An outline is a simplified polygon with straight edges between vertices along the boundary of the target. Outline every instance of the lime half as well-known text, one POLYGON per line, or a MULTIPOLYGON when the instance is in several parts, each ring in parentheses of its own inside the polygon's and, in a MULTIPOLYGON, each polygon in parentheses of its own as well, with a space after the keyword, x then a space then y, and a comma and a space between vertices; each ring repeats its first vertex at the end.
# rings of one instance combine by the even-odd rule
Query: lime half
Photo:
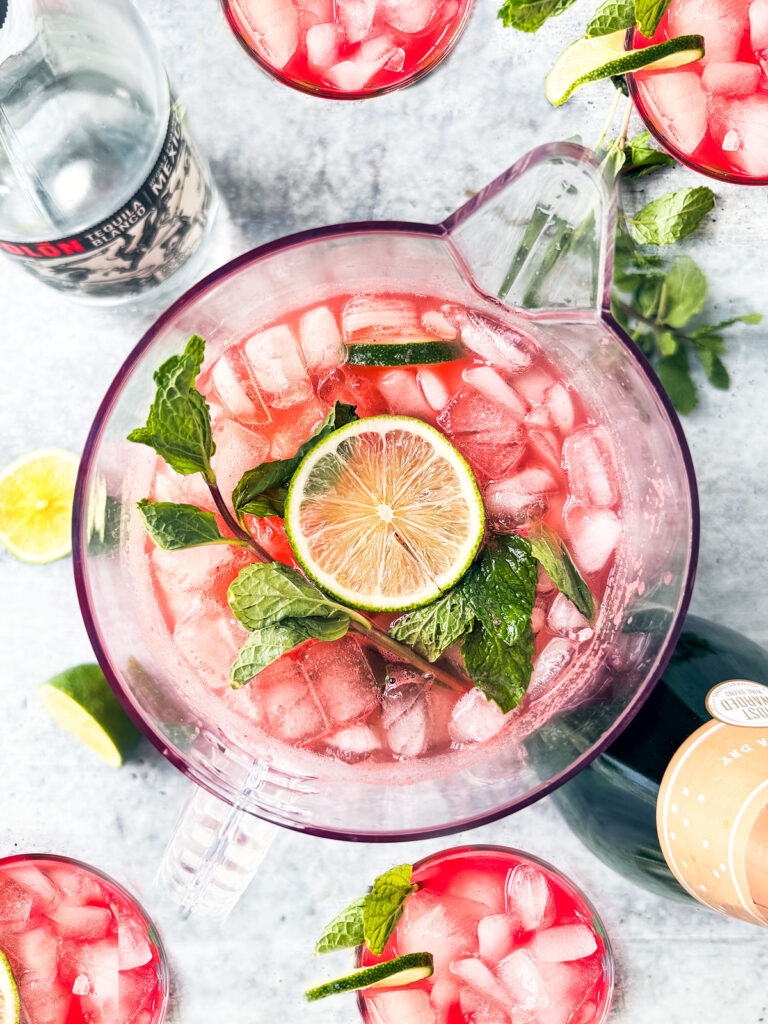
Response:
POLYGON ((357 969, 349 974, 324 983, 306 991, 305 996, 308 1001, 315 1001, 331 995, 368 988, 401 987, 421 981, 431 976, 433 972, 433 956, 427 952, 418 952, 401 956, 392 960, 357 969))
POLYGON ((485 521, 483 505, 473 474, 462 456, 436 429, 414 418, 395 416, 378 416, 349 423, 312 448, 302 461, 292 479, 285 508, 286 527, 296 558, 309 577, 344 604, 371 611, 401 611, 427 604, 456 583, 469 566, 482 541, 485 521))
POLYGON ((546 85, 546 96, 553 105, 558 106, 565 102, 577 88, 590 82, 642 69, 651 70, 661 70, 679 67, 699 60, 704 54, 704 39, 699 35, 688 35, 675 38, 644 48, 627 51, 626 46, 626 31, 620 31, 608 35, 577 40, 563 52, 547 76, 546 85))
POLYGON ((29 562, 46 563, 67 555, 71 549, 71 524, 73 497, 79 459, 71 452, 52 448, 32 452, 13 463, 0 472, 0 542, 17 557, 29 562))
POLYGON ((66 729, 113 767, 120 767, 128 754, 135 748, 142 736, 121 706, 98 665, 87 664, 75 667, 56 676, 40 686, 39 690, 42 700, 53 717, 66 729))
POLYGON ((0 952, 0 1024, 19 1024, 20 1018, 20 1003, 18 989, 9 963, 4 953, 0 952))

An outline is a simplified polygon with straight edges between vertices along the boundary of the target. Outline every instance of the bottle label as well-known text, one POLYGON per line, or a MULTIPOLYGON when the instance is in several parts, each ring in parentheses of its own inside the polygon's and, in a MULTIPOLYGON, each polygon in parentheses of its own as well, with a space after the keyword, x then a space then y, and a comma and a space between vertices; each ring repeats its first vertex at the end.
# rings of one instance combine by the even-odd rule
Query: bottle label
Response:
POLYGON ((749 681, 733 680, 714 688, 708 698, 708 708, 721 719, 710 721, 693 733, 675 754, 661 782, 657 807, 657 826, 661 848, 669 866, 681 885, 696 899, 721 913, 768 926, 765 864, 768 848, 764 811, 768 802, 768 687, 749 681))
POLYGON ((74 290, 97 297, 127 295, 159 284, 177 270, 197 248, 203 236, 210 209, 212 195, 207 168, 188 132, 180 102, 172 103, 167 133, 157 160, 144 184, 115 214, 89 229, 65 238, 41 242, 0 241, 0 251, 23 262, 26 268, 50 284, 64 290, 74 290))

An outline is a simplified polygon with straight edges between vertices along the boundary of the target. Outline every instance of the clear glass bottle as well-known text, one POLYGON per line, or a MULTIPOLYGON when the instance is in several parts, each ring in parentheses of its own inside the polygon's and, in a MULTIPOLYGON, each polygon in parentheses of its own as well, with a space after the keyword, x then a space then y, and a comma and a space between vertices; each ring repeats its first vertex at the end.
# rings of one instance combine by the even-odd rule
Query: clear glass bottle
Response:
POLYGON ((181 105, 173 96, 159 55, 131 0, 0 0, 0 251, 48 284, 87 298, 114 301, 134 296, 167 280, 199 249, 212 215, 214 197, 208 168, 189 134, 181 105))

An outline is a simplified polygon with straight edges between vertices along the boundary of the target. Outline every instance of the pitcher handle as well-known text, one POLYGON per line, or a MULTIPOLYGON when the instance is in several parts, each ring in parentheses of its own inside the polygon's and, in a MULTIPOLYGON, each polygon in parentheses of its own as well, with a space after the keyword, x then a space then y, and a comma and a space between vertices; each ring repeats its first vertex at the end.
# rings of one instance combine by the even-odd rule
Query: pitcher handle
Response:
POLYGON ((241 806, 226 803, 202 788, 195 786, 187 801, 168 845, 158 873, 158 884, 181 909, 183 915, 224 921, 236 904, 257 872, 279 830, 276 826, 253 816, 241 806))
POLYGON ((474 281, 481 290, 513 308, 544 313, 561 311, 593 317, 609 308, 614 257, 617 203, 615 185, 607 179, 594 152, 574 143, 550 143, 534 149, 456 211, 442 225, 474 281))

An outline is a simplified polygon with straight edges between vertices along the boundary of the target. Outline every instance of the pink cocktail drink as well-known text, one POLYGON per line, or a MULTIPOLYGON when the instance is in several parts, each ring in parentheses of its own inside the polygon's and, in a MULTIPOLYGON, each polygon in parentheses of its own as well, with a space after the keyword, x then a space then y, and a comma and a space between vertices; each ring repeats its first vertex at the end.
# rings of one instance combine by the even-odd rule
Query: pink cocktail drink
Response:
POLYGON ((167 972, 161 947, 150 921, 126 891, 107 877, 75 861, 51 856, 17 856, 0 861, 0 949, 7 959, 19 991, 23 1024, 162 1024, 167 1002, 167 972))
MULTIPOLYGON (((546 354, 546 332, 533 336, 461 306, 428 295, 341 295, 324 304, 299 309, 210 354, 197 383, 210 405, 216 451, 213 464, 222 494, 229 495, 243 474, 256 465, 293 456, 336 401, 354 405, 360 418, 390 413, 417 418, 442 432, 470 464, 482 494, 489 533, 523 533, 542 523, 565 541, 599 608, 613 587, 613 569, 622 534, 621 474, 609 432, 546 354), (432 343, 452 349, 449 360, 428 365, 364 366, 350 363, 350 349, 384 338, 402 345, 432 343)), ((389 771, 397 762, 445 765, 445 758, 508 734, 511 750, 564 703, 574 671, 589 658, 601 617, 589 622, 541 570, 532 621, 535 643, 533 676, 522 704, 505 715, 466 678, 458 642, 440 659, 461 682, 457 689, 447 688, 350 634, 333 642, 309 641, 275 661, 239 690, 231 688, 227 672, 249 635, 233 617, 226 598, 229 585, 252 558, 248 550, 222 545, 167 552, 154 545, 138 523, 129 548, 130 567, 146 611, 148 640, 189 705, 254 755, 276 745, 291 748, 317 765, 333 763, 360 777, 389 771)), ((201 476, 180 476, 145 452, 135 490, 158 502, 186 502, 217 512, 201 476)), ((245 516, 245 526, 274 559, 296 565, 282 519, 245 516)), ((373 621, 385 630, 396 616, 377 615, 373 621)))
POLYGON ((406 85, 430 71, 453 47, 469 16, 473 0, 222 0, 226 13, 239 39, 250 53, 267 71, 286 83, 307 92, 337 98, 357 98, 384 92, 406 85))
POLYGON ((599 918, 581 893, 551 866, 515 851, 499 848, 468 847, 445 852, 415 865, 412 879, 421 888, 407 899, 403 914, 381 957, 374 957, 364 945, 359 962, 365 966, 409 953, 427 951, 433 954, 434 974, 424 981, 403 988, 364 990, 359 997, 363 1017, 370 1024, 519 1024, 601 1024, 609 1013, 613 987, 613 958, 599 918))
MULTIPOLYGON (((705 55, 702 60, 674 71, 639 72, 632 77, 631 89, 639 111, 649 127, 675 157, 701 171, 728 180, 752 184, 768 183, 768 0, 673 0, 652 41, 656 43, 675 36, 696 33, 705 38, 705 55)), ((650 43, 636 32, 634 46, 650 43)))

